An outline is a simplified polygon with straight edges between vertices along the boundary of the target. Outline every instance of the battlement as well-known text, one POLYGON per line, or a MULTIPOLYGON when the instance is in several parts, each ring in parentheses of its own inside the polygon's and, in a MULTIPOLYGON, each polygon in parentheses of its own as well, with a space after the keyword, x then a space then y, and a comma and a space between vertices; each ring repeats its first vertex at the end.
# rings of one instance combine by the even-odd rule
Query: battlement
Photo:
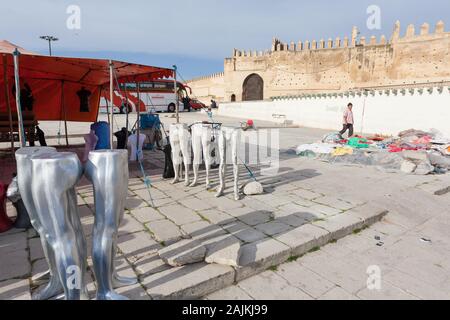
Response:
POLYGON ((378 39, 375 35, 368 38, 364 36, 358 37, 359 32, 357 27, 353 27, 350 37, 346 36, 343 38, 338 37, 334 39, 330 38, 317 40, 310 40, 286 43, 277 38, 273 38, 271 50, 261 51, 243 51, 236 49, 233 50, 233 57, 259 57, 269 55, 274 52, 286 51, 289 52, 298 52, 310 50, 324 50, 368 46, 376 46, 392 44, 399 42, 407 42, 424 41, 446 37, 450 37, 450 32, 445 32, 445 25, 443 21, 437 22, 433 32, 430 31, 430 25, 427 23, 422 24, 416 33, 416 27, 412 24, 408 25, 404 36, 401 35, 401 25, 398 20, 394 26, 393 32, 389 41, 384 34, 378 39))
POLYGON ((188 82, 195 82, 205 80, 212 80, 212 79, 224 77, 224 72, 217 72, 219 73, 214 73, 206 76, 196 77, 189 80, 186 81, 188 82))

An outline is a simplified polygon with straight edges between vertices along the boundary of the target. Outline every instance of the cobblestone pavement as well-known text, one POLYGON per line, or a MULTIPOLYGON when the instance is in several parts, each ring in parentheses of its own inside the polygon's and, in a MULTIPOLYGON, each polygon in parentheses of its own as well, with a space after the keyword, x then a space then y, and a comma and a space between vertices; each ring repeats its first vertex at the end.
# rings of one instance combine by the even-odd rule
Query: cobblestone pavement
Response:
MULTIPOLYGON (((132 299, 181 298, 203 296, 207 299, 348 299, 397 298, 418 299, 450 298, 450 255, 449 214, 450 194, 434 195, 436 191, 450 186, 450 176, 417 176, 386 173, 365 167, 335 165, 297 157, 286 151, 302 141, 320 137, 323 133, 317 129, 280 129, 281 150, 280 169, 276 176, 258 176, 266 191, 263 195, 241 197, 240 202, 233 199, 230 169, 227 177, 228 183, 224 198, 215 198, 213 190, 205 190, 203 171, 197 187, 185 187, 182 182, 174 185, 160 177, 164 159, 162 152, 146 151, 144 167, 152 180, 151 196, 145 187, 137 164, 130 164, 130 179, 125 218, 119 230, 119 253, 117 266, 121 275, 137 275, 140 282, 136 285, 116 290, 132 299), (279 240, 300 226, 325 223, 370 204, 390 210, 382 221, 365 230, 356 230, 354 234, 319 248, 314 248, 304 256, 289 256, 288 247, 279 240), (170 267, 161 260, 157 251, 184 239, 194 239, 204 242, 210 248, 226 242, 226 246, 217 251, 225 257, 229 265, 198 263, 183 267, 170 267), (241 265, 277 253, 281 262, 290 261, 246 279, 244 273, 234 272, 233 262, 241 265), (381 291, 367 289, 367 266, 376 265, 381 269, 381 291), (243 281, 211 294, 211 288, 224 288, 242 277, 243 281), (240 250, 240 259, 235 250, 240 250)), ((11 230, 0 235, 0 299, 27 299, 43 283, 34 279, 47 268, 37 235, 32 231, 11 230)), ((92 230, 94 201, 92 189, 83 178, 78 189, 79 212, 90 244, 92 230)), ((91 295, 95 293, 95 284, 90 267, 87 279, 91 295)), ((245 169, 240 169, 241 182, 249 180, 245 169)), ((212 170, 213 186, 218 185, 217 170, 212 170)))

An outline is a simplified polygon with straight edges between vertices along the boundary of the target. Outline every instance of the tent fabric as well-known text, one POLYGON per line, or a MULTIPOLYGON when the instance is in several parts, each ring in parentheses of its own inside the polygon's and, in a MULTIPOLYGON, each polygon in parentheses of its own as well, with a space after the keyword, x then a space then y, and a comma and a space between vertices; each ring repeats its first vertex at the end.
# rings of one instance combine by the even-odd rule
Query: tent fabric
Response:
MULTIPOLYGON (((109 90, 109 82, 110 78, 109 69, 110 60, 101 59, 72 58, 62 57, 54 57, 30 54, 25 50, 18 48, 21 53, 19 57, 19 71, 22 96, 26 95, 33 97, 27 101, 34 113, 37 120, 60 120, 89 122, 96 121, 97 117, 100 99, 102 90, 109 90)), ((173 70, 169 69, 117 61, 112 61, 118 83, 150 81, 163 78, 169 78, 173 76, 173 70)), ((6 41, 0 41, 0 53, 2 57, 0 71, 0 112, 6 112, 6 87, 4 82, 5 68, 8 81, 8 90, 11 103, 11 108, 15 113, 14 63, 12 53, 16 46, 6 41)))

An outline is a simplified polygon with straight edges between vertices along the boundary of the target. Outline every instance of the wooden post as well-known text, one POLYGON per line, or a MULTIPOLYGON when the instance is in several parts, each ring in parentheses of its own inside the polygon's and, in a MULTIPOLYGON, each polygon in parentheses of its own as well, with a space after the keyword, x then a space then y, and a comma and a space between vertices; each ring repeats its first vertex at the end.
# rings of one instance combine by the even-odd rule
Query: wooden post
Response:
MULTIPOLYGON (((137 152, 139 149, 140 131, 140 83, 138 82, 136 82, 137 90, 137 99, 138 103, 137 112, 137 120, 136 124, 137 128, 136 134, 137 136, 137 144, 136 148, 137 152)), ((136 156, 136 161, 139 161, 138 153, 136 156)))
POLYGON ((16 48, 13 54, 14 56, 14 72, 15 76, 16 100, 16 104, 18 119, 18 126, 19 136, 20 146, 25 148, 26 142, 24 134, 23 121, 21 106, 20 95, 20 89, 19 68, 19 57, 20 53, 17 48, 16 48))
POLYGON ((9 85, 7 71, 7 58, 5 54, 3 54, 3 62, 4 78, 5 94, 6 104, 8 112, 10 129, 11 147, 11 152, 14 153, 14 137, 13 132, 12 115, 9 92, 9 85))
MULTIPOLYGON (((114 88, 113 83, 113 76, 114 68, 112 60, 109 61, 110 69, 110 91, 111 111, 111 115, 110 120, 108 116, 108 118, 110 122, 110 148, 112 151, 113 147, 113 122, 114 104, 113 99, 114 91, 113 93, 114 88)), ((109 116, 109 111, 108 114, 109 116)))
POLYGON ((63 112, 64 118, 65 132, 66 146, 69 146, 68 136, 67 121, 67 115, 65 102, 64 89, 64 81, 61 81, 61 105, 63 112))

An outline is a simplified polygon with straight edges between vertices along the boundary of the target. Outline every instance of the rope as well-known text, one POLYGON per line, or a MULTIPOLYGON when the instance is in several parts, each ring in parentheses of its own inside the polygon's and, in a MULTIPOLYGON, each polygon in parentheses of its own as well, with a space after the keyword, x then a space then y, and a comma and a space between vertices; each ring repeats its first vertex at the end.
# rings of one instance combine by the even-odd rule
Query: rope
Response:
POLYGON ((139 156, 142 151, 143 150, 137 150, 136 153, 137 158, 139 163, 141 172, 143 176, 144 182, 145 185, 148 192, 152 208, 153 207, 155 207, 151 194, 150 188, 152 187, 151 181, 150 177, 147 176, 145 172, 141 158, 139 156))

